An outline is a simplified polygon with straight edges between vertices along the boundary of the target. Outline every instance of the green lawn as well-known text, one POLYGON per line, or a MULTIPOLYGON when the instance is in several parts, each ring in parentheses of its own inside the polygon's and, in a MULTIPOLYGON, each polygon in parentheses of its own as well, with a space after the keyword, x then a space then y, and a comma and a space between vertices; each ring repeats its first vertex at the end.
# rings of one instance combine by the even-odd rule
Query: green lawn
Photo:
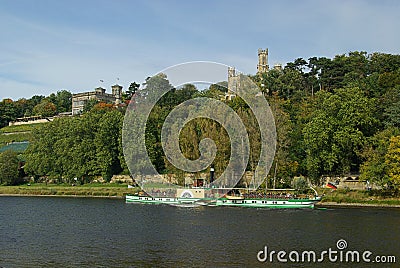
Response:
POLYGON ((4 146, 9 143, 14 142, 30 141, 31 137, 31 133, 14 133, 16 134, 3 135, 5 134, 0 134, 0 147, 4 146))
POLYGON ((0 186, 0 194, 19 195, 44 195, 67 196, 90 196, 119 197, 123 197, 128 194, 132 194, 137 192, 140 190, 137 188, 127 188, 127 185, 121 184, 87 184, 80 186, 49 184, 48 185, 41 183, 37 184, 15 186, 0 186))
POLYGON ((353 203, 377 205, 400 205, 400 197, 384 197, 376 195, 371 194, 371 192, 358 190, 345 190, 337 189, 339 190, 323 189, 322 188, 317 190, 320 195, 324 194, 321 203, 331 202, 340 204, 343 203, 353 203))
POLYGON ((22 125, 10 126, 2 127, 4 128, 0 129, 0 133, 6 133, 23 132, 27 132, 31 131, 36 127, 40 125, 41 124, 28 124, 26 125, 22 125))

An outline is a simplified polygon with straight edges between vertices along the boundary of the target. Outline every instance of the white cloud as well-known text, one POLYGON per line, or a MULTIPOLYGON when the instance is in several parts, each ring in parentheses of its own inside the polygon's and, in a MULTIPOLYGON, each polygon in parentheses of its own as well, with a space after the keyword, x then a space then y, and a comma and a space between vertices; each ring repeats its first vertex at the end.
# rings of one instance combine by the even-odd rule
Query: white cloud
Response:
POLYGON ((364 1, 303 1, 253 2, 246 4, 237 1, 168 3, 158 1, 141 3, 102 3, 95 14, 90 14, 88 4, 79 5, 79 10, 71 9, 58 20, 54 5, 60 8, 58 3, 41 7, 43 14, 39 15, 13 12, 0 11, 0 29, 4 42, 0 42, 0 99, 5 97, 20 98, 40 93, 46 95, 60 89, 67 89, 73 92, 92 89, 99 85, 99 79, 105 80, 104 86, 108 87, 120 78, 119 82, 127 88, 132 81, 139 82, 167 67, 179 63, 199 60, 214 61, 233 66, 245 73, 256 73, 257 49, 269 47, 270 65, 292 61, 298 57, 326 56, 331 57, 354 50, 378 51, 399 54, 400 37, 396 32, 400 25, 399 17, 400 3, 385 1, 376 2, 364 1))

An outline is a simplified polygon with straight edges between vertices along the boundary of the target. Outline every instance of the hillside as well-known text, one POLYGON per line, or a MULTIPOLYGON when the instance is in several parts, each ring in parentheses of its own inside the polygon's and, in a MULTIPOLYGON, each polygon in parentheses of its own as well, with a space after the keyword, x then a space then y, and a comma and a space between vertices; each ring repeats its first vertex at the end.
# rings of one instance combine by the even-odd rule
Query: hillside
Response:
POLYGON ((38 126, 38 124, 27 124, 29 125, 8 126, 4 127, 0 129, 0 148, 3 147, 8 144, 13 142, 17 142, 30 141, 31 137, 31 132, 34 128, 38 126))

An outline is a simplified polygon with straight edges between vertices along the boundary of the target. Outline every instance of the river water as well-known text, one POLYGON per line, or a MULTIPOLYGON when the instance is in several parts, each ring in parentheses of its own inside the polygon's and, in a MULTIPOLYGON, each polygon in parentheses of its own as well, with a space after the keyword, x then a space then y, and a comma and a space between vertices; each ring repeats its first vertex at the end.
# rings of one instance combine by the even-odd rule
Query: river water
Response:
POLYGON ((341 267, 345 265, 360 267, 400 267, 400 209, 358 208, 300 209, 284 210, 218 207, 180 208, 160 205, 125 204, 124 200, 93 198, 25 197, 0 197, 0 267, 277 267, 341 267), (350 258, 339 260, 339 254, 345 255, 348 250, 361 252, 370 251, 366 263, 362 258, 358 264, 350 258), (265 253, 271 258, 270 251, 286 251, 285 255, 278 261, 276 254, 270 259, 265 259, 265 253), (307 259, 307 254, 302 262, 301 256, 306 251, 316 251, 317 260, 307 259), (373 263, 375 256, 382 256, 392 263, 373 263), (321 256, 322 251, 337 250, 330 260, 327 254, 321 256), (294 250, 300 255, 298 260, 295 254, 288 255, 294 250), (396 256, 395 264, 390 256, 396 256), (319 258, 323 262, 317 264, 319 258))

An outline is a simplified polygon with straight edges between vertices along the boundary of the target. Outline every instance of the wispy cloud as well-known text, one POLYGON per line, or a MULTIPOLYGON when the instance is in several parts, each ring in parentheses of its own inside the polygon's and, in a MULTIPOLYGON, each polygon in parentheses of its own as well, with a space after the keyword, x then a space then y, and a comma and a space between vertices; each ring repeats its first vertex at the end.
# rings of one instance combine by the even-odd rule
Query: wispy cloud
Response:
POLYGON ((147 77, 171 65, 189 61, 202 60, 217 61, 233 66, 245 73, 255 73, 257 61, 257 47, 270 48, 270 66, 277 62, 285 63, 298 57, 325 56, 329 57, 354 50, 379 51, 398 54, 400 38, 396 31, 400 26, 400 3, 396 1, 255 1, 247 3, 240 1, 203 1, 193 2, 171 1, 55 1, 51 2, 33 1, 10 1, 4 0, 0 9, 0 30, 2 34, 0 46, 0 99, 10 97, 15 99, 40 94, 46 95, 61 89, 67 89, 73 92, 92 89, 99 85, 99 79, 105 80, 104 87, 116 83, 116 77, 120 78, 119 82, 126 87, 133 81, 141 82, 147 77))

